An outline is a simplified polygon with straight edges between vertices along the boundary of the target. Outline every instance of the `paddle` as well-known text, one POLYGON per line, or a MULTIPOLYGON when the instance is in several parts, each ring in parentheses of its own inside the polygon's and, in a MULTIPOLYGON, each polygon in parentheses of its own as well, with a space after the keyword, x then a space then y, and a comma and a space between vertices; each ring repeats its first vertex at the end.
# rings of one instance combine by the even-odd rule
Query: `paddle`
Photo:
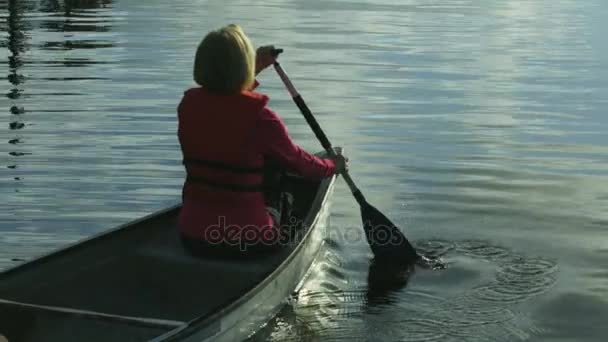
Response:
MULTIPOLYGON (((350 176, 348 171, 344 171, 340 174, 346 182, 355 198, 360 206, 361 214, 365 236, 376 260, 413 264, 422 258, 397 227, 383 214, 373 206, 369 204, 350 176)), ((287 75, 279 63, 275 62, 274 67, 292 97, 293 100, 303 115, 319 141, 330 157, 335 157, 336 153, 331 143, 321 128, 310 110, 305 103, 302 97, 295 88, 287 75)), ((275 55, 281 53, 283 49, 276 49, 275 55)))

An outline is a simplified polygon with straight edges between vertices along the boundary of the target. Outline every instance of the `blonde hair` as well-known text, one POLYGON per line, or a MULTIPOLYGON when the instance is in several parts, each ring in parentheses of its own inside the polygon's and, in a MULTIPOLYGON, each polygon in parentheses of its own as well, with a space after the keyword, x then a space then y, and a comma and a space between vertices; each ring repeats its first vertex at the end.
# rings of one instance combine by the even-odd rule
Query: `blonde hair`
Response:
POLYGON ((224 93, 235 93, 252 88, 255 77, 255 52, 249 39, 238 25, 231 24, 207 34, 198 47, 195 58, 193 74, 195 82, 201 86, 213 92, 224 93))

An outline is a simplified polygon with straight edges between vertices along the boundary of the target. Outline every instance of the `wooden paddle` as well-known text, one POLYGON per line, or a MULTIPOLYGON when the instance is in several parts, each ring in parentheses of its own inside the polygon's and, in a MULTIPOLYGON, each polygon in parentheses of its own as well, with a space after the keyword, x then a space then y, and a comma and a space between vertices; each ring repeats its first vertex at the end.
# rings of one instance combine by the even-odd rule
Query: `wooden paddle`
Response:
MULTIPOLYGON (((368 203, 362 193, 355 184, 347 171, 343 171, 341 175, 348 185, 353 195, 360 206, 361 214, 365 236, 376 260, 413 264, 421 259, 415 249, 401 232, 388 218, 372 205, 368 203)), ((305 103, 302 97, 295 88, 287 75, 279 63, 275 62, 273 66, 288 90, 293 100, 305 118, 323 147, 331 157, 335 157, 336 153, 327 137, 321 128, 310 110, 305 103)), ((283 49, 275 49, 275 55, 281 53, 283 49)))

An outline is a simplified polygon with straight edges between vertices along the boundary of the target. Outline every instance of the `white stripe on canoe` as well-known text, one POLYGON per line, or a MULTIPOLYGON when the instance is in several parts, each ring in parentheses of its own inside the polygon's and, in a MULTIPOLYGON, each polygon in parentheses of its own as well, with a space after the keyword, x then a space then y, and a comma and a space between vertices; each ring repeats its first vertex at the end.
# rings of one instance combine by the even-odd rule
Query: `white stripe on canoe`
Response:
POLYGON ((184 326, 187 324, 186 322, 160 319, 138 317, 117 315, 103 313, 92 311, 82 310, 60 307, 39 305, 1 299, 0 300, 0 304, 4 304, 37 310, 40 311, 52 312, 77 316, 82 318, 97 319, 127 323, 138 325, 165 328, 176 328, 184 326))

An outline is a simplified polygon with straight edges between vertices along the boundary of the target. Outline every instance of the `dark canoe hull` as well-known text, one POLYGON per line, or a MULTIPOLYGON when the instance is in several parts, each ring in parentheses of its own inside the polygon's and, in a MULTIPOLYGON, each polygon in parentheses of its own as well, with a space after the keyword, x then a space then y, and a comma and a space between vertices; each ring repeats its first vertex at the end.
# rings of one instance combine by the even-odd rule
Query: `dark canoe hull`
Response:
POLYGON ((0 336, 5 336, 11 342, 83 340, 92 341, 232 341, 245 339, 276 313, 302 281, 322 246, 329 220, 329 202, 336 176, 317 182, 295 180, 294 193, 301 210, 304 227, 297 232, 295 241, 275 254, 257 259, 237 262, 233 261, 196 259, 186 254, 178 240, 176 220, 180 207, 175 206, 66 248, 0 273, 0 336))

